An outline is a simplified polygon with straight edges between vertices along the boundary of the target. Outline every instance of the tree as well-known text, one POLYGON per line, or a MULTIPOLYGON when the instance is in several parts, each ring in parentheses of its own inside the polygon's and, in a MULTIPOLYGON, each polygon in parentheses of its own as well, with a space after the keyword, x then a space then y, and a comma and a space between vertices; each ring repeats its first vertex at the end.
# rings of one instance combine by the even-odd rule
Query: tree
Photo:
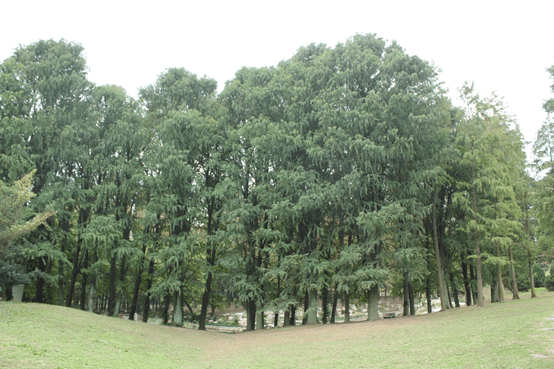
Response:
MULTIPOLYGON (((481 98, 474 90, 473 85, 466 84, 462 89, 462 96, 466 102, 466 115, 458 130, 458 143, 461 154, 461 163, 469 169, 469 180, 463 185, 464 191, 456 193, 456 201, 464 207, 472 219, 468 224, 466 229, 474 234, 477 271, 478 306, 484 306, 483 293, 483 278, 482 261, 495 268, 491 271, 495 277, 491 286, 498 294, 498 300, 503 302, 502 266, 513 263, 502 255, 504 250, 511 254, 511 246, 519 240, 523 232, 521 210, 517 203, 516 190, 515 186, 520 182, 524 167, 525 159, 521 134, 518 128, 505 113, 502 102, 494 96, 490 98, 481 98)), ((495 298, 493 292, 493 303, 495 298)))
POLYGON ((32 215, 32 208, 26 206, 30 200, 36 196, 32 191, 32 179, 34 171, 15 182, 11 187, 0 180, 0 261, 4 258, 9 247, 14 239, 25 235, 33 231, 40 225, 44 223, 47 219, 56 213, 49 211, 40 214, 32 215))
MULTIPOLYGON (((554 205, 554 102, 554 98, 551 98, 544 103, 543 108, 547 113, 547 117, 538 132, 533 147, 533 151, 535 156, 534 167, 540 179, 537 183, 534 199, 533 210, 538 221, 535 231, 538 238, 538 245, 541 250, 551 250, 554 244, 554 235, 552 231, 554 224, 554 219, 552 210, 554 205)), ((548 69, 548 70, 554 80, 554 65, 548 69)), ((531 279, 533 276, 531 269, 531 259, 529 266, 531 279)), ((526 225, 526 229, 530 229, 528 219, 526 225)), ((528 248, 530 257, 532 248, 528 248)), ((551 91, 554 92, 554 84, 551 91)), ((534 283, 539 283, 535 279, 534 283)))
MULTIPOLYGON (((549 98, 551 99, 546 100, 543 106, 543 109, 549 114, 553 114, 554 112, 554 98, 549 98)), ((554 79, 554 65, 547 69, 547 70, 550 74, 552 79, 554 79)), ((551 90, 554 94, 554 84, 552 85, 551 86, 551 90)))
POLYGON ((165 280, 151 289, 159 295, 165 295, 166 303, 169 299, 169 294, 173 295, 175 306, 174 324, 182 324, 181 306, 185 287, 190 287, 194 280, 190 275, 191 271, 196 274, 200 264, 199 258, 204 252, 206 263, 206 279, 200 319, 200 329, 205 329, 205 321, 209 302, 217 250, 217 243, 215 235, 219 225, 219 214, 223 196, 218 193, 218 186, 223 177, 220 160, 225 139, 224 129, 215 118, 218 112, 215 102, 216 81, 208 78, 200 78, 182 68, 174 68, 168 70, 159 77, 157 83, 141 90, 141 96, 146 104, 147 118, 153 132, 149 153, 156 178, 149 181, 154 189, 150 194, 150 201, 159 205, 157 212, 168 219, 166 233, 163 237, 163 246, 157 254, 161 263, 166 266, 164 273, 165 280), (198 222, 207 224, 205 233, 201 234, 194 229, 198 222))

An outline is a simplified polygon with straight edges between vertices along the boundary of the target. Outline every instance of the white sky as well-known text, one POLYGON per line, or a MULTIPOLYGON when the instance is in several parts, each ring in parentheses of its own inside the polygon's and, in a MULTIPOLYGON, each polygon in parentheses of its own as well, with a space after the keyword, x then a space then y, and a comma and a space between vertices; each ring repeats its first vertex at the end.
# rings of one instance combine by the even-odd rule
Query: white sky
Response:
POLYGON ((554 65, 554 0, 525 1, 468 0, 460 1, 397 1, 345 0, 337 2, 288 0, 270 2, 254 1, 177 1, 136 1, 98 0, 94 2, 49 0, 9 0, 1 5, 0 38, 0 61, 10 56, 18 45, 27 45, 40 39, 65 39, 83 45, 90 72, 89 79, 97 84, 115 84, 124 87, 131 96, 136 96, 140 87, 155 83, 157 76, 169 67, 183 67, 196 74, 217 79, 220 90, 241 66, 257 67, 273 65, 292 56, 299 47, 314 42, 333 46, 358 33, 374 33, 387 40, 395 40, 410 54, 432 62, 442 70, 440 77, 454 99, 458 96, 457 88, 467 81, 474 81, 477 89, 483 96, 494 92, 505 99, 509 113, 516 116, 526 140, 532 142, 546 115, 542 110, 544 100, 553 96, 550 90, 551 80, 545 68, 554 65))

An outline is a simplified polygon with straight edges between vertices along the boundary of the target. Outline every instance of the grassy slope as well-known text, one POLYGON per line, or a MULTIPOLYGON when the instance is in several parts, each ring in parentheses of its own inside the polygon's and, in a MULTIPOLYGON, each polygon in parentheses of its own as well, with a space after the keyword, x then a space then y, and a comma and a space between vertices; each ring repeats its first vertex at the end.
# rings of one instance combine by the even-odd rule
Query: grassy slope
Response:
POLYGON ((362 323, 301 327, 227 335, 152 325, 105 317, 56 306, 0 302, 0 368, 222 368, 313 368, 408 368, 554 368, 554 321, 548 318, 554 318, 554 294, 542 292, 540 298, 532 300, 524 293, 521 300, 491 305, 481 308, 470 307, 437 314, 362 323), (542 354, 547 358, 534 358, 531 354, 542 354))

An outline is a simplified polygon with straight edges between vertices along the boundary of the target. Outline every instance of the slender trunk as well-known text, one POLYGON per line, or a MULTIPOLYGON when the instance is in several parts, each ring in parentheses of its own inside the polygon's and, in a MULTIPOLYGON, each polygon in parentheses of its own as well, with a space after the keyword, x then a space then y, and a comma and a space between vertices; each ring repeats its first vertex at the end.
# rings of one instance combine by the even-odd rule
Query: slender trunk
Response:
POLYGON ((378 307, 379 297, 379 288, 378 284, 375 284, 372 288, 368 290, 368 321, 377 320, 380 318, 379 313, 378 307))
POLYGON ((476 260, 477 296, 478 294, 477 306, 484 307, 483 281, 482 280, 482 270, 481 251, 479 241, 478 219, 477 208, 477 197, 475 181, 475 168, 476 167, 472 166, 472 183, 473 207, 475 226, 474 232, 475 242, 476 260))
POLYGON ((426 291, 427 307, 427 311, 430 315, 433 311, 432 310, 432 305, 431 288, 429 275, 426 279, 426 291))
POLYGON ((452 287, 452 289, 455 305, 456 308, 460 308, 460 304, 459 299, 458 297, 459 293, 457 289, 456 285, 454 281, 454 274, 452 271, 448 274, 450 274, 450 283, 452 287))
POLYGON ((317 315, 318 309, 317 290, 315 289, 311 289, 308 293, 308 309, 306 312, 306 318, 307 316, 306 324, 317 324, 318 322, 317 315))
MULTIPOLYGON (((274 313, 274 328, 276 328, 278 327, 279 315, 279 310, 276 310, 274 313)), ((280 277, 278 277, 277 284, 277 296, 280 296, 281 292, 281 281, 280 277)), ((286 321, 286 318, 285 319, 286 321)))
POLYGON ((174 326, 181 327, 183 326, 183 318, 182 299, 182 295, 181 288, 179 288, 175 293, 175 300, 174 307, 173 322, 172 322, 174 326))
POLYGON ((410 315, 416 315, 415 304, 415 295, 414 297, 413 287, 411 283, 409 283, 409 290, 408 288, 409 295, 410 311, 410 315))
POLYGON ((290 318, 289 325, 294 326, 296 325, 296 313, 297 307, 298 306, 294 305, 290 308, 290 318))
MULTIPOLYGON (((216 228, 214 224, 215 198, 209 198, 208 210, 207 229, 207 234, 209 241, 209 245, 211 246, 207 252, 206 260, 208 265, 208 270, 202 302, 199 324, 199 330, 205 330, 205 321, 207 317, 207 310, 210 299, 213 275, 213 269, 215 265, 216 257, 216 242, 212 238, 216 228)), ((205 175, 206 185, 209 187, 214 179, 211 175, 210 171, 208 170, 205 175)))
POLYGON ((216 247, 215 242, 212 241, 212 246, 210 251, 209 249, 208 263, 209 267, 206 280, 204 294, 203 294, 201 310, 199 321, 199 330, 205 330, 205 323, 207 316, 207 311, 210 299, 211 290, 213 274, 212 270, 215 264, 216 252, 216 247))
MULTIPOLYGON (((58 282, 58 304, 60 305, 64 305, 64 278, 60 278, 58 282)), ((64 275, 64 263, 59 263, 58 271, 58 275, 63 277, 64 275)), ((67 235, 64 235, 64 241, 62 242, 61 251, 62 254, 65 254, 67 238, 67 235)), ((62 228, 65 234, 65 232, 69 232, 69 229, 66 230, 66 226, 63 224, 68 223, 63 221, 62 221, 62 228)))
POLYGON ((328 320, 328 288, 324 287, 323 288, 321 292, 322 296, 322 322, 323 324, 327 324, 328 320))
POLYGON ((256 313, 256 329, 259 330, 263 330, 265 327, 265 315, 263 310, 258 310, 256 313))
POLYGON ((343 305, 344 315, 345 316, 344 321, 345 323, 349 323, 350 321, 350 304, 348 291, 344 293, 343 301, 344 307, 343 305))
POLYGON ((473 263, 469 263, 469 271, 471 287, 473 305, 475 305, 476 304, 478 300, 477 289, 475 288, 476 284, 476 276, 475 269, 473 263))
POLYGON ((204 295, 203 293, 202 303, 199 321, 199 330, 206 330, 205 324, 206 322, 208 305, 211 291, 212 278, 212 274, 209 270, 206 281, 204 295))
POLYGON ((403 297, 404 301, 403 306, 403 316, 406 316, 410 315, 410 310, 409 312, 410 307, 409 294, 409 287, 408 272, 404 272, 403 275, 403 297))
MULTIPOLYGON (((43 303, 45 302, 44 291, 43 293, 44 284, 44 280, 41 274, 37 277, 36 288, 35 301, 33 302, 43 303)), ((38 261, 38 269, 44 274, 46 270, 46 265, 43 258, 39 256, 38 261)))
MULTIPOLYGON (((498 264, 497 267, 497 271, 498 291, 498 301, 501 303, 505 302, 504 295, 504 290, 502 272, 502 268, 500 264, 498 264)), ((497 257, 500 257, 500 247, 501 246, 497 245, 497 257)))
POLYGON ((143 255, 139 264, 137 274, 134 285, 133 294, 131 305, 129 311, 129 320, 136 320, 134 319, 137 309, 138 298, 140 291, 140 286, 144 267, 145 259, 146 245, 144 245, 142 251, 143 251, 143 255))
POLYGON ((83 242, 82 235, 83 230, 86 226, 88 222, 88 213, 85 209, 81 207, 79 211, 79 219, 78 226, 82 227, 82 229, 79 229, 79 234, 75 251, 73 262, 73 266, 70 283, 67 296, 66 303, 66 307, 71 307, 74 294, 77 277, 80 272, 79 260, 82 243, 83 242))
POLYGON ((171 294, 168 292, 167 292, 164 297, 163 304, 163 308, 162 314, 163 324, 166 325, 169 323, 169 311, 171 299, 171 294))
POLYGON ((498 294, 498 288, 497 277, 493 272, 493 279, 490 287, 491 291, 491 303, 495 303, 499 301, 498 294))
POLYGON ((510 263, 510 267, 512 282, 512 291, 513 295, 512 299, 514 300, 519 299, 518 289, 515 271, 512 250, 511 245, 509 245, 508 248, 509 259, 510 263))
POLYGON ((155 265, 154 259, 151 259, 149 265, 148 274, 148 278, 144 305, 143 318, 143 322, 146 323, 148 322, 149 313, 150 307, 150 303, 151 299, 150 296, 150 292, 149 292, 152 286, 153 282, 154 267, 155 265))
POLYGON ((531 239, 530 234, 528 208, 529 207, 525 206, 525 224, 526 242, 524 242, 524 244, 527 250, 528 258, 528 264, 530 281, 531 289, 531 298, 536 298, 535 285, 534 281, 533 268, 533 259, 531 250, 529 246, 528 245, 529 240, 531 239))
POLYGON ((73 266, 70 283, 68 288, 68 292, 66 302, 66 307, 71 307, 76 283, 77 277, 79 273, 79 256, 81 248, 80 241, 79 239, 75 252, 73 262, 73 266))
MULTIPOLYGON (((285 326, 294 326, 296 323, 296 304, 294 305, 290 305, 285 312, 284 325, 285 326)), ((297 297, 297 288, 295 285, 293 288, 293 296, 297 297)))
MULTIPOLYGON (((447 299, 447 306, 451 309, 453 308, 451 295, 449 286, 446 283, 447 299)), ((445 273, 447 273, 446 270, 445 273)))
POLYGON ((466 260, 465 252, 462 252, 461 255, 462 262, 461 263, 463 280, 464 284, 465 296, 466 302, 466 306, 471 306, 472 304, 472 294, 468 277, 468 268, 466 260))
POLYGON ((111 261, 110 261, 109 284, 108 309, 108 316, 115 316, 116 294, 116 281, 117 277, 116 273, 117 269, 116 268, 116 264, 117 258, 115 253, 112 253, 111 261))
POLYGON ((530 279, 531 289, 531 298, 536 298, 537 296, 535 292, 535 287, 533 269, 533 265, 531 252, 528 248, 528 266, 530 279))
POLYGON ((247 310, 247 325, 246 329, 247 331, 251 331, 255 330, 256 312, 257 310, 256 303, 253 299, 249 299, 247 303, 246 302, 247 310))
MULTIPOLYGON (((88 272, 84 272, 86 273, 82 273, 82 283, 81 287, 80 304, 80 309, 84 311, 86 308, 86 300, 87 296, 86 292, 88 281, 88 272)), ((87 269, 88 265, 89 253, 87 248, 85 252, 83 263, 83 269, 87 269)))
POLYGON ((95 303, 94 295, 95 291, 96 279, 94 276, 92 276, 89 290, 88 297, 88 307, 87 305, 88 312, 93 313, 94 311, 94 301, 95 303))
POLYGON ((440 251, 438 239, 437 224, 436 194, 436 190, 432 207, 432 225, 433 241, 434 245, 437 268, 437 272, 439 284, 439 290, 441 305, 441 311, 449 310, 449 305, 446 304, 446 295, 447 297, 446 285, 440 251))
POLYGON ((338 301, 338 296, 337 289, 338 285, 336 284, 335 284, 333 292, 333 298, 331 314, 330 321, 331 324, 335 323, 336 318, 336 314, 338 301))

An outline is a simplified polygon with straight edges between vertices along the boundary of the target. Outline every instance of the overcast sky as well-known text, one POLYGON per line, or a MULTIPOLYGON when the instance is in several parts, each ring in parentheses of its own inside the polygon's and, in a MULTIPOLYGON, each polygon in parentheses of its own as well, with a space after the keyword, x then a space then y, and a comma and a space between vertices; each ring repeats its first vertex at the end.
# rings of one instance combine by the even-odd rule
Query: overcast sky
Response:
POLYGON ((64 39, 82 44, 89 68, 89 79, 97 84, 115 84, 124 87, 131 96, 137 96, 138 88, 155 83, 157 76, 169 67, 183 67, 196 74, 217 79, 220 91, 242 66, 254 67, 269 66, 291 57, 300 46, 312 43, 322 43, 333 46, 356 34, 374 33, 387 40, 395 40, 410 54, 432 62, 442 70, 440 76, 455 102, 458 88, 466 81, 474 81, 477 89, 484 96, 494 91, 505 100, 510 114, 515 115, 526 140, 532 142, 546 115, 542 110, 544 100, 553 96, 549 88, 553 83, 545 69, 554 64, 554 0, 515 2, 479 0, 449 1, 340 1, 336 2, 289 0, 271 2, 251 1, 116 1, 20 1, 3 2, 1 9, 0 35, 0 61, 10 56, 18 45, 27 45, 40 39, 64 39))

